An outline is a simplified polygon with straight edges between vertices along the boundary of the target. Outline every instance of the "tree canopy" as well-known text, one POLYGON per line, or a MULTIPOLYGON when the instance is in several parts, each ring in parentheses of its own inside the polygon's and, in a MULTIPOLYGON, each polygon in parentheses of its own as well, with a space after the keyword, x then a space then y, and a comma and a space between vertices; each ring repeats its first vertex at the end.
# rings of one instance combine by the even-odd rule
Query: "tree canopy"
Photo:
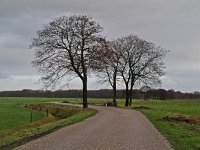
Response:
POLYGON ((79 16, 73 15, 75 16, 63 16, 56 19, 47 24, 43 29, 37 32, 37 37, 34 38, 31 47, 35 47, 35 60, 33 63, 43 74, 42 78, 46 86, 56 85, 56 83, 60 82, 67 78, 74 77, 78 77, 82 80, 83 86, 83 108, 87 107, 87 78, 88 74, 93 66, 94 61, 95 62, 94 58, 95 51, 101 47, 101 43, 105 42, 104 37, 99 34, 104 29, 100 25, 89 17, 85 15, 77 15, 79 16))
POLYGON ((71 16, 63 16, 55 19, 44 26, 44 28, 37 32, 36 38, 35 36, 30 47, 35 49, 35 61, 33 61, 34 66, 43 74, 42 79, 46 87, 53 87, 59 83, 66 84, 67 79, 78 77, 81 79, 83 86, 83 106, 84 108, 88 107, 87 100, 87 86, 88 76, 91 72, 95 72, 100 76, 101 80, 109 83, 113 89, 113 100, 115 107, 116 105, 117 77, 120 76, 123 80, 126 90, 126 106, 131 105, 132 101, 132 93, 135 84, 140 83, 145 85, 154 84, 160 84, 160 78, 164 73, 165 67, 163 59, 167 52, 166 50, 142 39, 135 35, 130 35, 110 41, 107 41, 101 34, 103 28, 95 21, 92 18, 85 15, 73 15, 71 16))

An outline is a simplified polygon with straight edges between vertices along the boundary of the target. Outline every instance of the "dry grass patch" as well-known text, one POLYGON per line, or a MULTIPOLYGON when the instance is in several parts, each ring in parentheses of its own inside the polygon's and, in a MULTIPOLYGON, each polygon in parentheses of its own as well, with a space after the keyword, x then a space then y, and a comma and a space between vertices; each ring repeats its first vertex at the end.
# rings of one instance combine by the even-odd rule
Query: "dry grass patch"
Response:
POLYGON ((163 117, 159 120, 162 121, 172 122, 179 123, 185 123, 196 124, 200 124, 200 117, 190 117, 192 116, 188 117, 181 117, 183 116, 176 117, 172 117, 166 116, 164 117, 163 117))
POLYGON ((152 109, 146 106, 136 106, 138 107, 133 107, 133 109, 152 109))

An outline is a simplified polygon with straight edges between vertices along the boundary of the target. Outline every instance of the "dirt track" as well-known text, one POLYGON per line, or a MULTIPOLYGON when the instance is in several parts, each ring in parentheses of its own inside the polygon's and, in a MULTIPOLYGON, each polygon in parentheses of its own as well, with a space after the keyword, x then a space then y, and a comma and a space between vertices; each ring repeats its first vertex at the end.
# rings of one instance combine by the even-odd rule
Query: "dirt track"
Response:
POLYGON ((90 106, 90 107, 98 110, 98 112, 95 116, 88 119, 82 122, 69 126, 63 128, 46 136, 43 137, 16 148, 16 150, 167 150, 171 149, 168 143, 165 139, 153 126, 146 118, 144 115, 137 111, 126 109, 108 107, 94 106, 90 106))

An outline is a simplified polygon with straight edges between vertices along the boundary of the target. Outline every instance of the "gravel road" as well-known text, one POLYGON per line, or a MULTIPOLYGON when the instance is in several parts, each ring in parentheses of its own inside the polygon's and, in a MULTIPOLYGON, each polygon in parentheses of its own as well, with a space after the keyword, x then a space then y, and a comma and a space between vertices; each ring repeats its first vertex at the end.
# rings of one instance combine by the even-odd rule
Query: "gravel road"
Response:
POLYGON ((110 107, 96 106, 89 106, 95 109, 99 112, 96 115, 82 122, 72 125, 63 128, 57 131, 33 141, 21 146, 17 147, 16 150, 168 150, 172 149, 166 140, 153 126, 146 118, 144 115, 137 111, 128 109, 123 109, 110 107))

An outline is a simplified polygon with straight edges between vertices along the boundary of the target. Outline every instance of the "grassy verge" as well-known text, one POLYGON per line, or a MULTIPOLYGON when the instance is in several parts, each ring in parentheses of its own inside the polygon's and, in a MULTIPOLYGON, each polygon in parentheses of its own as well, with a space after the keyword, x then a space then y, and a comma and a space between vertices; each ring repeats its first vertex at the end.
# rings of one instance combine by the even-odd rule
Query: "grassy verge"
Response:
MULTIPOLYGON (((31 98, 13 97, 0 97, 0 132, 8 129, 12 129, 14 130, 24 126, 25 125, 30 123, 30 116, 31 110, 29 109, 24 108, 24 105, 32 103, 40 103, 52 101, 61 101, 65 99, 51 98, 31 98)), ((33 119, 33 121, 38 121, 45 118, 45 113, 38 111, 32 111, 33 119)))
POLYGON ((52 132, 62 127, 79 122, 95 114, 96 112, 95 110, 91 109, 85 109, 77 108, 69 106, 64 106, 53 104, 36 104, 34 105, 32 104, 26 107, 34 109, 36 109, 34 110, 41 109, 41 111, 48 109, 49 113, 50 116, 46 119, 35 122, 31 124, 25 125, 23 128, 21 127, 16 130, 11 129, 11 131, 7 130, 8 131, 4 130, 4 134, 2 133, 0 137, 0 149, 10 149, 17 146, 44 135, 52 132))
POLYGON ((133 105, 134 109, 135 109, 142 112, 154 125, 169 141, 174 148, 176 150, 199 150, 200 148, 200 122, 198 122, 198 121, 200 117, 200 101, 187 100, 165 101, 142 101, 137 100, 139 101, 134 101, 133 105), (187 119, 190 118, 193 120, 198 120, 195 122, 189 122, 191 121, 187 119), (166 120, 163 120, 163 118, 171 118, 169 117, 173 117, 170 121, 170 119, 166 120), (187 118, 184 120, 179 118, 187 118), (172 119, 176 117, 176 120, 172 119))

